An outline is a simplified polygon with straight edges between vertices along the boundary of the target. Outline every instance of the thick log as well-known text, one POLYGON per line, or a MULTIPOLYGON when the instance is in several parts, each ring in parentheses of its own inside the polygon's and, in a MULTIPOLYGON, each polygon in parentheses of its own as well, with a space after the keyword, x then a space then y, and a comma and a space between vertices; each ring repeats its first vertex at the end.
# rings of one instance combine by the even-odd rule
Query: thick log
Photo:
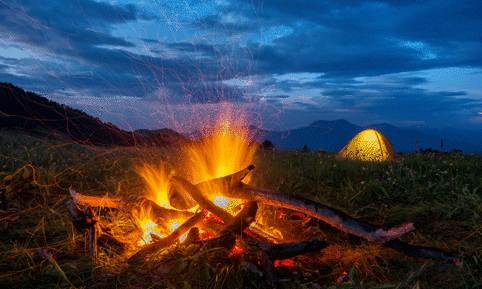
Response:
POLYGON ((212 213, 226 223, 231 222, 232 216, 221 208, 217 206, 206 198, 203 194, 199 189, 199 188, 194 185, 187 180, 181 177, 173 176, 171 180, 174 187, 188 194, 198 203, 200 207, 212 213))
POLYGON ((237 235, 242 236, 244 231, 248 228, 255 219, 258 207, 257 202, 252 201, 245 204, 241 212, 236 215, 227 225, 226 228, 230 231, 237 235))
MULTIPOLYGON (((207 185, 207 182, 201 183, 207 186, 204 186, 194 185, 184 178, 176 176, 172 178, 174 188, 177 190, 181 190, 188 194, 204 209, 209 211, 220 219, 226 224, 230 222, 233 218, 230 214, 207 199, 205 195, 207 193, 200 190, 201 187, 205 190, 211 190, 212 188, 207 185)), ((223 186, 234 184, 235 182, 243 179, 255 166, 249 166, 249 167, 237 173, 216 180, 218 186, 221 181, 223 186)), ((266 242, 273 242, 278 243, 280 241, 254 227, 249 227, 247 233, 254 238, 266 242)), ((252 203, 249 207, 257 212, 257 204, 256 209, 252 203)))
POLYGON ((192 227, 189 231, 185 240, 184 239, 183 245, 189 245, 195 243, 199 243, 200 241, 200 232, 198 227, 192 227))
POLYGON ((414 230, 413 222, 407 222, 391 228, 387 230, 379 226, 367 223, 354 218, 338 210, 318 203, 310 200, 273 191, 247 185, 243 183, 239 183, 225 192, 228 197, 238 198, 243 197, 247 199, 275 206, 282 207, 298 211, 319 219, 347 233, 361 237, 369 241, 377 243, 382 245, 389 241, 400 237, 414 230))
POLYGON ((194 214, 186 211, 181 211, 170 209, 165 208, 160 206, 153 201, 145 198, 140 198, 134 202, 130 202, 126 209, 133 217, 140 219, 144 218, 148 218, 155 223, 160 226, 165 226, 169 221, 174 220, 178 220, 183 222, 187 220, 194 214))
POLYGON ((208 250, 216 248, 224 248, 228 251, 231 251, 236 243, 236 237, 233 232, 227 229, 225 229, 218 233, 218 235, 210 239, 201 242, 202 246, 205 250, 208 250))
POLYGON ((168 236, 158 241, 153 242, 148 244, 144 246, 135 254, 128 259, 128 264, 133 264, 138 262, 144 260, 147 255, 155 252, 170 245, 174 244, 174 242, 192 227, 194 226, 206 216, 206 211, 201 211, 192 217, 182 224, 168 236))
POLYGON ((203 194, 207 194, 212 187, 224 187, 223 194, 228 197, 248 200, 291 209, 298 211, 319 219, 347 233, 355 235, 364 238, 369 241, 377 243, 382 245, 387 242, 402 236, 414 230, 413 222, 407 222, 391 228, 387 230, 379 226, 367 223, 354 218, 338 210, 315 202, 310 200, 273 191, 247 185, 237 180, 244 178, 255 167, 251 165, 245 169, 237 173, 224 177, 200 183, 194 186, 203 194))
POLYGON ((226 226, 225 228, 218 233, 215 237, 205 241, 201 241, 202 247, 206 249, 219 248, 226 248, 229 252, 233 248, 236 242, 236 236, 244 237, 243 231, 245 231, 255 219, 256 214, 257 210, 257 202, 248 202, 243 208, 241 212, 234 217, 232 219, 226 226))

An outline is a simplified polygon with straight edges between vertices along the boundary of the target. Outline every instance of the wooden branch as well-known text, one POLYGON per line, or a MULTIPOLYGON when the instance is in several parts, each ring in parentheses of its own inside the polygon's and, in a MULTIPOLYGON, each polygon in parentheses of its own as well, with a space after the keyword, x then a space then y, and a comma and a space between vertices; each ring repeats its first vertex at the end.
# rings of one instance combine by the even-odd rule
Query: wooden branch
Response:
POLYGON ((200 241, 200 232, 198 227, 192 227, 189 231, 186 238, 182 244, 187 246, 188 245, 195 243, 199 243, 200 241))
POLYGON ((173 187, 183 191, 188 194, 198 203, 200 207, 212 213, 226 223, 230 222, 232 218, 231 215, 207 199, 199 189, 199 188, 190 183, 189 181, 181 177, 173 176, 171 180, 172 180, 173 187))
POLYGON ((145 259, 146 255, 157 251, 172 244, 180 237, 192 227, 194 226, 206 216, 206 211, 201 211, 189 219, 181 225, 168 236, 159 241, 148 244, 144 246, 135 254, 128 259, 128 264, 133 264, 145 259))
POLYGON ((86 216, 84 211, 79 208, 74 202, 68 201, 67 200, 66 205, 68 211, 69 217, 75 229, 79 232, 85 235, 87 234, 88 230, 88 224, 86 220, 86 216))
POLYGON ((257 202, 249 202, 243 207, 242 211, 233 218, 230 223, 226 225, 226 228, 220 231, 217 236, 211 239, 201 242, 204 248, 208 249, 221 247, 226 248, 229 252, 233 248, 236 242, 236 235, 243 237, 243 231, 245 231, 255 219, 256 214, 257 210, 257 202))
POLYGON ((446 252, 442 250, 435 248, 419 246, 412 245, 404 242, 398 239, 394 239, 384 244, 385 247, 388 247, 403 253, 408 256, 420 258, 430 259, 434 260, 445 261, 449 263, 454 264, 460 263, 460 260, 464 254, 464 250, 460 250, 456 252, 446 252))
POLYGON ((236 237, 233 232, 227 229, 225 229, 220 232, 215 237, 201 242, 202 246, 202 248, 209 250, 209 249, 218 248, 224 248, 228 251, 231 251, 236 243, 236 237))
POLYGON ((127 203, 125 199, 121 197, 104 197, 85 195, 78 193, 74 189, 70 187, 69 192, 73 199, 75 203, 80 204, 78 205, 84 206, 85 203, 89 204, 89 206, 94 207, 102 207, 117 208, 121 208, 127 203))
POLYGON ((274 262, 270 259, 266 252, 262 250, 263 251, 260 251, 258 255, 260 264, 264 270, 266 275, 265 279, 265 283, 267 284, 269 288, 276 288, 276 270, 274 266, 274 262))
POLYGON ((338 210, 315 202, 310 200, 277 192, 251 186, 238 181, 246 176, 250 171, 254 169, 254 166, 250 166, 245 169, 237 173, 224 177, 200 183, 195 186, 201 194, 208 194, 211 187, 221 187, 225 188, 223 194, 228 197, 248 200, 291 209, 298 211, 319 219, 347 233, 359 236, 369 241, 377 243, 382 245, 387 242, 402 236, 415 229, 412 222, 407 222, 391 228, 387 230, 379 226, 367 223, 356 219, 338 210))
POLYGON ((61 259, 59 260, 66 259, 70 259, 72 260, 79 259, 82 257, 75 254, 53 248, 39 248, 35 251, 44 259, 49 259, 49 256, 53 258, 54 259, 61 259))
POLYGON ((89 248, 91 256, 95 256, 97 249, 97 243, 101 246, 106 248, 118 254, 122 254, 126 252, 128 248, 128 245, 118 240, 110 234, 103 232, 100 224, 96 218, 94 213, 88 204, 85 208, 83 211, 73 202, 67 200, 66 205, 70 219, 75 229, 85 236, 89 236, 89 248))
POLYGON ((226 227, 229 231, 233 232, 234 234, 242 236, 244 231, 246 230, 255 219, 258 207, 256 202, 252 201, 245 204, 241 212, 236 215, 229 223, 226 227))
POLYGON ((96 258, 97 256, 97 242, 98 238, 101 233, 101 229, 98 223, 98 219, 95 213, 91 207, 86 203, 84 205, 84 211, 86 218, 86 222, 88 226, 89 245, 90 255, 92 257, 96 258))
POLYGON ((130 212, 131 215, 138 218, 146 217, 155 223, 159 225, 164 225, 168 222, 173 219, 178 220, 185 221, 194 215, 192 213, 185 211, 181 211, 170 209, 165 208, 160 206, 153 201, 145 198, 140 198, 134 202, 129 203, 129 204, 125 209, 130 212))
POLYGON ((277 192, 251 186, 239 182, 238 185, 227 191, 229 197, 243 196, 247 199, 256 201, 271 205, 295 210, 319 219, 347 233, 355 235, 364 238, 369 241, 377 243, 382 245, 389 241, 404 235, 414 230, 413 222, 407 222, 391 228, 387 230, 379 226, 367 223, 354 218, 338 210, 315 202, 310 200, 277 192))
POLYGON ((259 243, 258 246, 268 255, 269 259, 273 261, 278 260, 282 260, 292 258, 299 255, 312 252, 319 251, 327 247, 329 243, 321 239, 314 239, 312 240, 299 242, 285 243, 279 244, 263 243, 259 243))

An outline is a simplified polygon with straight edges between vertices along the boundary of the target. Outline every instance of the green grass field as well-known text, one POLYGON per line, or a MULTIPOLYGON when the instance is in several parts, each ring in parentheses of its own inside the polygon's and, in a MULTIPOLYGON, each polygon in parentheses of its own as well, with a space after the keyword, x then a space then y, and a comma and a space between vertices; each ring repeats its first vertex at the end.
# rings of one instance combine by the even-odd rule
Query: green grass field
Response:
MULTIPOLYGON (((376 224, 394 225, 412 219, 417 230, 401 238, 411 244, 433 247, 448 251, 466 250, 460 266, 449 265, 436 261, 408 257, 391 249, 378 246, 348 235, 323 224, 313 225, 304 237, 317 236, 326 239, 331 245, 321 251, 295 257, 291 264, 278 267, 278 288, 482 288, 482 157, 478 155, 447 153, 422 155, 410 154, 398 154, 395 161, 380 163, 359 162, 335 159, 333 153, 301 151, 261 150, 257 152, 251 183, 256 186, 300 196, 336 208, 362 220, 376 224)), ((107 250, 100 249, 98 258, 91 259, 85 238, 74 231, 67 214, 65 203, 71 199, 67 190, 71 186, 81 193, 102 196, 119 194, 134 198, 145 193, 146 187, 135 169, 144 163, 156 164, 160 161, 173 165, 177 163, 179 151, 174 148, 122 148, 90 147, 50 140, 39 140, 25 136, 2 134, 0 138, 0 288, 265 288, 262 275, 252 266, 249 246, 245 248, 245 253, 229 256, 217 250, 199 256, 192 247, 174 246, 159 253, 174 255, 173 264, 167 272, 156 274, 151 266, 162 255, 150 256, 150 262, 137 266, 127 265, 125 256, 118 256, 107 250), (38 254, 38 249, 56 249, 77 255, 73 260, 66 257, 43 258, 38 254)), ((104 223, 112 225, 114 234, 134 226, 128 217, 118 211, 99 216, 104 223)))

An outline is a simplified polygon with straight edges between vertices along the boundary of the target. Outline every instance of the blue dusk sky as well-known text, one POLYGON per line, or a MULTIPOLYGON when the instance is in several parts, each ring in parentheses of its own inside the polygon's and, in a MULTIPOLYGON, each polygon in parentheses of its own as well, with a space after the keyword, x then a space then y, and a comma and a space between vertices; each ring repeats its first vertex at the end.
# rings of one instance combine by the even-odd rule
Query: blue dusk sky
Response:
POLYGON ((346 119, 358 126, 384 122, 401 127, 407 126, 450 127, 473 129, 482 129, 482 1, 464 0, 310 0, 252 0, 248 1, 206 0, 147 1, 117 0, 0 0, 0 80, 40 94, 50 99, 84 111, 127 130, 170 127, 183 132, 208 124, 217 113, 226 109, 249 116, 249 123, 268 129, 289 129, 307 125, 316 120, 346 119))

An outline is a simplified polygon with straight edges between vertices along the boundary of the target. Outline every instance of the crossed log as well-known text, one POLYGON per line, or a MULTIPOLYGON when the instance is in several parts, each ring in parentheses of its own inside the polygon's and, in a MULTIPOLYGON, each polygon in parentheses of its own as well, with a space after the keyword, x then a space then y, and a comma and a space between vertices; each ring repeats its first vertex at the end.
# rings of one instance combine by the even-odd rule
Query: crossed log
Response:
MULTIPOLYGON (((189 204, 197 203, 201 208, 214 214, 226 224, 230 224, 234 218, 228 213, 208 200, 207 196, 214 191, 221 191, 224 196, 246 200, 250 202, 261 203, 295 210, 321 220, 345 232, 362 238, 385 247, 391 248, 410 256, 445 261, 451 263, 457 263, 464 252, 447 252, 434 248, 411 245, 400 240, 399 238, 415 229, 413 222, 409 221, 391 228, 385 229, 384 227, 364 222, 348 215, 338 210, 310 200, 244 184, 242 180, 254 169, 252 165, 234 174, 193 185, 187 180, 181 177, 175 176, 171 178, 172 186, 170 196, 178 200, 182 198, 183 210, 189 204)), ((115 208, 135 207, 140 201, 127 201, 121 198, 101 198, 82 195, 71 190, 71 194, 75 202, 82 204, 87 203, 93 207, 100 205, 115 208)), ((167 215, 174 214, 178 216, 183 216, 185 221, 190 218, 201 219, 201 213, 193 217, 190 213, 161 208, 149 201, 144 201, 144 206, 147 202, 148 206, 157 207, 161 212, 156 217, 163 219, 167 215)), ((273 248, 275 241, 265 236, 250 225, 246 230, 247 234, 260 241, 260 247, 273 248)), ((130 259, 132 261, 139 259, 146 254, 161 247, 160 243, 165 244, 167 240, 163 239, 148 245, 130 259)), ((181 229, 185 232, 198 222, 192 221, 181 229)), ((176 230, 173 236, 166 239, 175 241, 182 233, 176 230)), ((327 244, 319 242, 325 248, 327 244)))

